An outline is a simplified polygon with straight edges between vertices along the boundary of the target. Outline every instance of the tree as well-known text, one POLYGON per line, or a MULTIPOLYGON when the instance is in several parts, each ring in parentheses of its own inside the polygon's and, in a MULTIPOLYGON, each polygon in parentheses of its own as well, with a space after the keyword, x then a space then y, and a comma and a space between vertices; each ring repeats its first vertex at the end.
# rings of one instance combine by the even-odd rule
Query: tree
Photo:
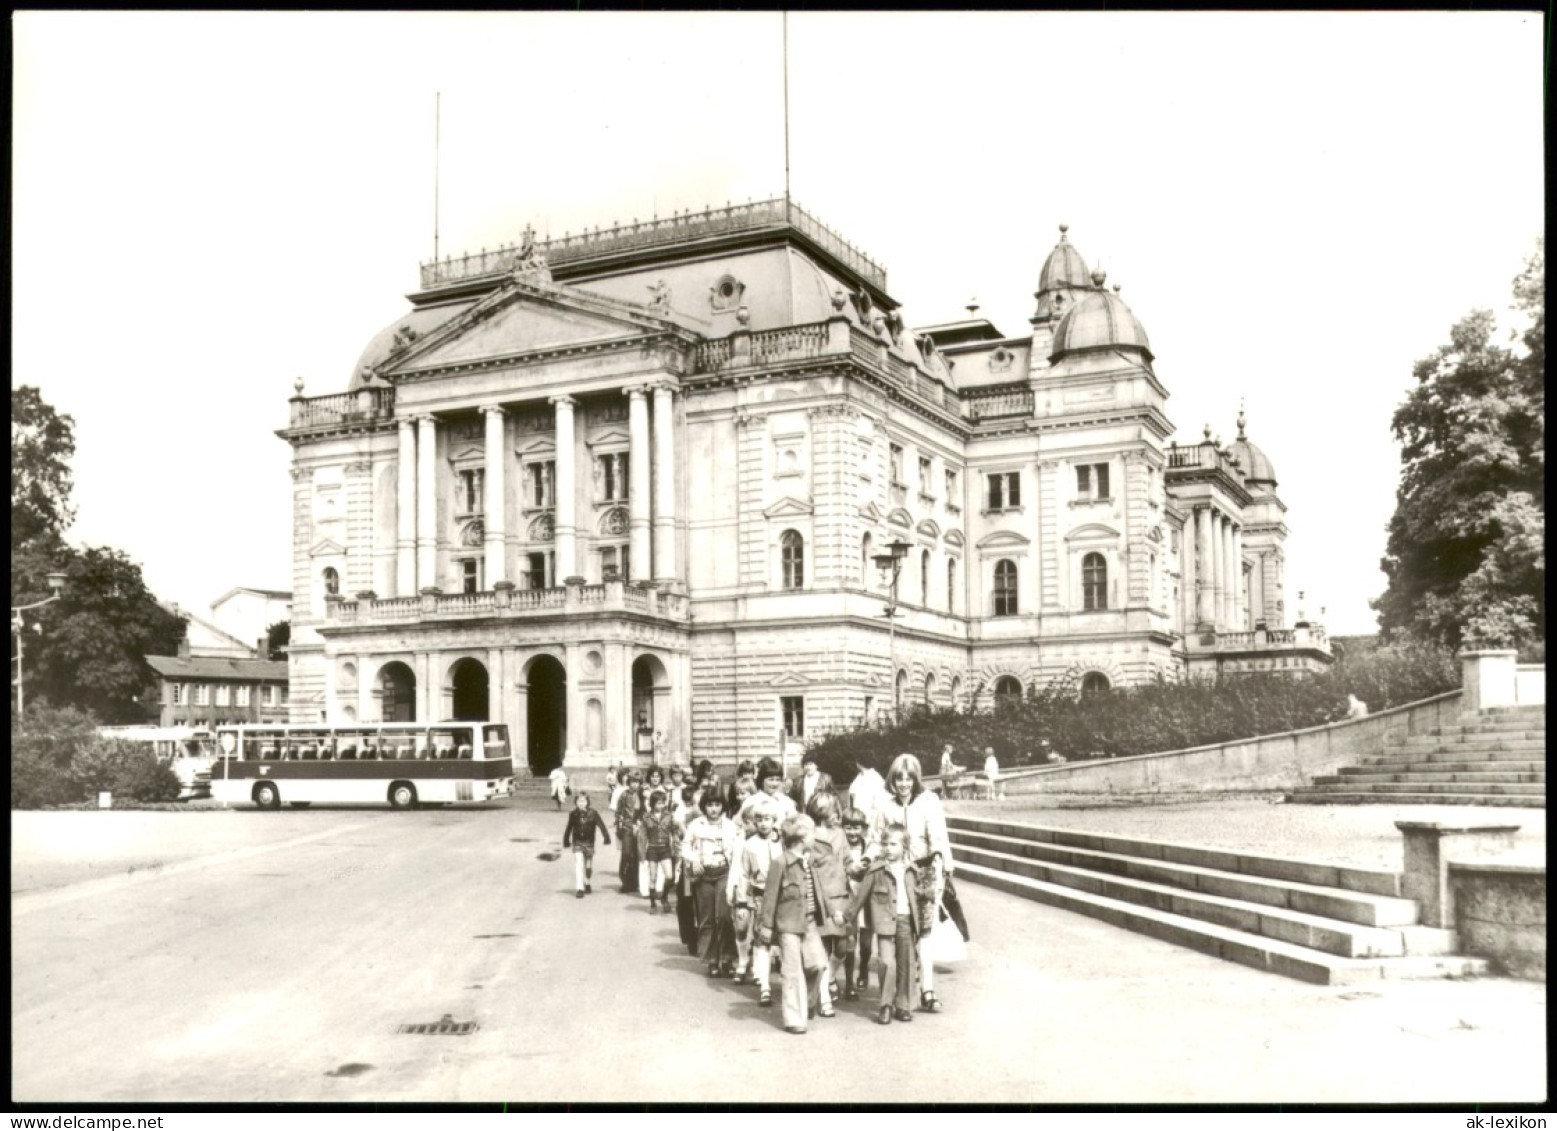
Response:
POLYGON ((42 399, 37 387, 21 386, 12 389, 12 491, 11 534, 13 555, 19 547, 52 541, 57 543, 75 516, 69 500, 73 479, 68 462, 75 452, 74 421, 69 415, 60 415, 42 399))
POLYGON ((64 546, 52 568, 62 569, 67 578, 61 599, 29 614, 26 677, 29 701, 35 697, 59 707, 71 706, 91 712, 104 723, 141 722, 146 712, 138 701, 155 679, 144 658, 148 654, 175 654, 185 631, 185 619, 164 609, 146 588, 139 566, 118 550, 91 547, 77 551, 64 546))
POLYGON ((274 661, 283 661, 287 659, 286 649, 290 641, 290 620, 282 620, 268 626, 266 632, 267 659, 274 661))
POLYGON ((1402 473, 1382 568, 1390 580, 1386 592, 1373 602, 1385 639, 1417 638, 1453 647, 1514 647, 1544 641, 1544 236, 1513 287, 1515 306, 1528 321, 1519 349, 1494 343, 1495 321, 1491 311, 1475 310, 1452 329, 1449 343, 1413 367, 1417 382, 1393 417, 1393 431, 1402 448, 1402 473))

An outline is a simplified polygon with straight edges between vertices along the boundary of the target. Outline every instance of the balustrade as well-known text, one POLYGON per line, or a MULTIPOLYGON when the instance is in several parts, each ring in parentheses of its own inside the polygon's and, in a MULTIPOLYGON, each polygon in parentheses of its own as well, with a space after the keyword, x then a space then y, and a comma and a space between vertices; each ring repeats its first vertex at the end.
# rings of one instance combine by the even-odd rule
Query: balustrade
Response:
POLYGON ((973 420, 1020 415, 1030 415, 1033 410, 1033 395, 1030 388, 1013 388, 982 389, 966 391, 962 395, 965 415, 973 420))
POLYGON ((394 407, 394 388, 372 388, 350 393, 334 394, 306 399, 299 397, 291 399, 290 423, 293 429, 345 424, 392 416, 394 407))

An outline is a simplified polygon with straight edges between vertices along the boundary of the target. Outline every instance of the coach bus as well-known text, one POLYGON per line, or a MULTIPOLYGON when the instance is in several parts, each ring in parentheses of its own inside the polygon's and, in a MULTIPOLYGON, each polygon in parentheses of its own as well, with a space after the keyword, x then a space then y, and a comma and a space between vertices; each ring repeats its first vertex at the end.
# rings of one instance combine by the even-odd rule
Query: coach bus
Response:
POLYGON ((209 796, 211 787, 211 774, 216 748, 213 732, 201 728, 146 725, 103 726, 96 729, 100 737, 133 744, 150 749, 155 756, 171 768, 180 782, 180 801, 209 796))
POLYGON ((228 804, 251 803, 263 809, 277 809, 284 803, 299 807, 311 804, 386 804, 403 810, 424 803, 485 802, 512 792, 513 770, 507 726, 490 722, 451 722, 431 724, 309 725, 241 725, 216 727, 217 757, 212 773, 212 795, 228 804))

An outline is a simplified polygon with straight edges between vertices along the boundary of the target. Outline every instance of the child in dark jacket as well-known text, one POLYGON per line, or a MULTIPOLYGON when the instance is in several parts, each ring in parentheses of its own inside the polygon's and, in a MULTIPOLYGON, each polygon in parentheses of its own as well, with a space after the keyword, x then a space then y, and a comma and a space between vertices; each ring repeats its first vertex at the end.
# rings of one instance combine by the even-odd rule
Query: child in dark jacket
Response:
POLYGON ((599 813, 592 809, 588 795, 580 791, 576 799, 575 808, 570 812, 562 842, 564 849, 572 846, 574 854, 576 887, 576 898, 581 899, 592 890, 592 869, 596 831, 604 838, 604 843, 609 845, 611 838, 599 813))
POLYGON ((883 855, 868 868, 851 902, 848 914, 852 920, 864 908, 868 927, 876 939, 877 960, 880 964, 881 994, 877 1022, 886 1025, 895 1017, 900 1022, 913 1021, 910 1005, 918 979, 915 966, 916 944, 926 926, 921 922, 917 898, 918 874, 914 864, 906 858, 906 830, 899 824, 889 824, 881 836, 883 855))

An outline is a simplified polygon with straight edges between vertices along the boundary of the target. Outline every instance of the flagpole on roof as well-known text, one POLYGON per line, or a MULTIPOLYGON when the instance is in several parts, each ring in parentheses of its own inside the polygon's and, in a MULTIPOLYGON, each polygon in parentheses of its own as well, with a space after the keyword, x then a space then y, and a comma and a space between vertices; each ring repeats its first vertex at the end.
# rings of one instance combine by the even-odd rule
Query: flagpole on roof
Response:
POLYGON ((790 198, 790 169, 789 122, 788 65, 787 10, 782 13, 783 43, 783 84, 784 106, 784 158, 785 180, 785 199, 787 204, 790 198))
POLYGON ((441 91, 435 94, 435 187, 434 210, 434 264, 439 258, 439 230, 441 131, 441 91))

